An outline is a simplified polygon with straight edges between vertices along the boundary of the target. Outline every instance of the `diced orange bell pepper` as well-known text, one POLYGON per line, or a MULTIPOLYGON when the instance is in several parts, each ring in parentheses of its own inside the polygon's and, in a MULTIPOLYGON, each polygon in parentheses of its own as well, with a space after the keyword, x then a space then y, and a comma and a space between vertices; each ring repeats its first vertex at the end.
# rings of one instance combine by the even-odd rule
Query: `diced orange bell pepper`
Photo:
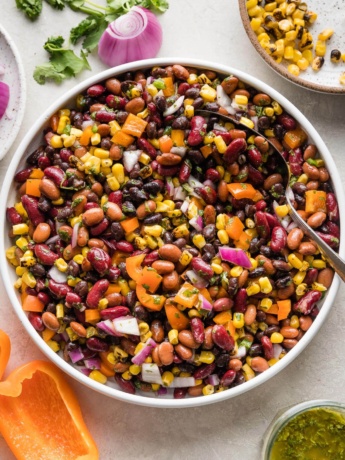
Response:
POLYGON ((33 179, 42 179, 43 175, 44 177, 44 173, 41 169, 35 168, 34 168, 30 174, 30 178, 33 179))
POLYGON ((326 212, 326 192, 317 190, 307 190, 305 193, 305 200, 306 198, 305 206, 305 210, 307 213, 311 213, 320 212, 318 211, 326 212))
POLYGON ((212 154, 213 150, 211 145, 208 144, 203 146, 200 149, 201 152, 205 159, 206 158, 212 154))
POLYGON ((184 136, 185 134, 184 130, 176 129, 172 129, 171 132, 171 138, 174 145, 178 147, 182 147, 185 146, 184 136))
POLYGON ((257 192, 257 191, 251 184, 247 183, 232 183, 227 185, 228 190, 235 199, 241 199, 245 198, 252 199, 254 198, 257 192))
POLYGON ((189 318, 181 311, 174 305, 170 302, 171 303, 167 302, 165 306, 165 312, 169 323, 172 328, 177 330, 179 331, 183 330, 188 329, 189 325, 189 318))
POLYGON ((210 295, 208 290, 205 288, 199 288, 199 291, 202 296, 206 298, 206 300, 208 300, 212 305, 214 301, 213 300, 210 295))
POLYGON ((40 197, 41 195, 40 187, 41 181, 41 179, 32 178, 28 178, 26 182, 26 194, 29 195, 36 197, 40 197))
POLYGON ((225 329, 226 329, 233 338, 236 339, 236 329, 234 325, 232 320, 229 320, 228 322, 224 324, 225 329))
POLYGON ((126 262, 126 260, 129 256, 131 254, 122 251, 116 250, 112 257, 111 256, 112 262, 113 264, 117 266, 122 262, 126 262))
POLYGON ((240 220, 238 216, 232 216, 228 221, 226 225, 226 231, 229 237, 235 240, 239 239, 245 227, 241 220, 240 220))
POLYGON ((291 299, 286 299, 284 300, 279 300, 277 301, 278 309, 278 321, 284 320, 284 319, 288 318, 289 315, 291 311, 291 299))
MULTIPOLYGON (((84 422, 78 401, 63 374, 56 366, 49 362, 36 360, 21 366, 13 371, 5 381, 0 382, 0 432, 17 460, 41 459, 50 460, 98 460, 99 456, 97 448, 84 422)), ((4 332, 0 330, 0 376, 2 376, 10 355, 10 340, 4 332)))
POLYGON ((92 126, 90 126, 90 125, 86 127, 83 132, 79 139, 79 141, 80 145, 84 146, 88 146, 90 142, 92 135, 93 135, 92 126))
POLYGON ((293 130, 287 131, 285 135, 284 136, 284 141, 290 149, 294 149, 301 146, 307 141, 308 137, 306 133, 301 127, 298 127, 293 130))
POLYGON ((153 295, 149 294, 143 286, 137 284, 136 288, 136 292, 138 300, 140 304, 151 310, 158 311, 159 311, 163 308, 165 300, 166 300, 165 296, 161 295, 153 295))
POLYGON ((143 119, 131 113, 127 116, 127 117, 122 127, 122 132, 128 135, 136 137, 141 137, 146 128, 147 124, 147 122, 143 119))
MULTIPOLYGON (((95 324, 102 318, 98 309, 87 309, 84 311, 85 315, 85 322, 89 323, 90 324, 95 324)), ((108 295, 106 291, 105 295, 108 295)))
POLYGON ((121 130, 116 131, 111 139, 112 142, 123 147, 127 147, 133 143, 134 141, 134 137, 128 134, 121 129, 121 130))
POLYGON ((166 135, 163 135, 158 139, 159 143, 159 150, 163 153, 168 153, 170 152, 172 147, 173 147, 173 142, 170 136, 166 135))
POLYGON ((173 78, 171 77, 165 77, 161 79, 164 81, 165 87, 163 90, 163 93, 165 97, 169 97, 175 94, 175 90, 173 78))
POLYGON ((146 255, 147 254, 140 254, 135 256, 129 257, 126 260, 126 268, 127 272, 131 279, 135 280, 138 284, 142 276, 142 267, 141 265, 146 255))
POLYGON ((248 250, 250 246, 251 238, 247 233, 243 231, 240 235, 240 237, 236 240, 234 242, 235 247, 238 248, 245 250, 248 250))
POLYGON ((225 311, 218 313, 213 319, 213 321, 217 324, 223 325, 224 324, 232 320, 232 316, 230 312, 231 311, 225 311))
POLYGON ((125 232, 126 233, 130 233, 139 228, 139 224, 140 225, 137 217, 130 217, 132 218, 128 218, 120 222, 121 226, 125 232))
POLYGON ((184 283, 176 295, 174 299, 175 302, 187 308, 191 308, 197 305, 199 297, 198 298, 199 290, 189 283, 184 283))
POLYGON ((155 293, 157 290, 163 278, 157 272, 154 268, 145 266, 142 270, 141 276, 139 278, 137 282, 139 284, 143 286, 146 290, 150 291, 150 293, 155 293))
POLYGON ((22 307, 24 311, 31 312, 42 312, 44 308, 44 303, 36 296, 31 295, 27 295, 24 300, 22 304, 22 307))
POLYGON ((44 341, 46 343, 53 338, 56 333, 56 332, 47 328, 42 331, 42 337, 44 341))

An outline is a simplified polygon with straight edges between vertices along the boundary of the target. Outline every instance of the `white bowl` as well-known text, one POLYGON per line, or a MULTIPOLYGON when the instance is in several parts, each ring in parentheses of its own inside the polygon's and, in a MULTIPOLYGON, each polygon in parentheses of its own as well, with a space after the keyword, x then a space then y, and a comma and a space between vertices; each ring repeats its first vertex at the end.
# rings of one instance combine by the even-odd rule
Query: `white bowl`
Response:
POLYGON ((25 313, 22 309, 18 293, 13 287, 16 277, 15 272, 6 259, 5 250, 12 245, 8 235, 8 226, 5 215, 7 206, 13 206, 16 196, 16 191, 13 185, 13 177, 18 170, 24 167, 25 157, 38 147, 42 139, 42 130, 47 124, 50 117, 59 109, 73 104, 76 96, 92 85, 115 75, 120 75, 126 72, 157 66, 166 66, 174 63, 204 69, 210 69, 220 74, 229 75, 234 74, 244 82, 268 94, 293 116, 308 133, 310 141, 316 145, 319 152, 325 161, 332 179, 340 210, 341 222, 340 255, 344 256, 344 243, 345 239, 344 228, 345 206, 344 195, 338 171, 330 153, 318 133, 307 119, 296 107, 280 94, 269 86, 254 77, 230 67, 200 60, 173 58, 162 58, 134 62, 104 71, 80 83, 57 100, 39 117, 23 139, 14 156, 9 166, 3 185, 0 199, 3 204, 0 214, 0 266, 2 275, 7 292, 16 313, 30 336, 43 353, 61 369, 76 380, 92 389, 110 397, 138 405, 166 408, 181 408, 205 405, 225 400, 244 393, 267 381, 278 373, 296 358, 314 337, 324 322, 333 304, 340 282, 336 275, 328 291, 319 314, 308 331, 294 348, 281 360, 265 372, 238 386, 225 391, 206 396, 182 399, 173 399, 149 394, 135 395, 125 393, 117 388, 115 383, 110 382, 105 386, 87 377, 70 364, 66 362, 47 345, 31 325, 25 313))

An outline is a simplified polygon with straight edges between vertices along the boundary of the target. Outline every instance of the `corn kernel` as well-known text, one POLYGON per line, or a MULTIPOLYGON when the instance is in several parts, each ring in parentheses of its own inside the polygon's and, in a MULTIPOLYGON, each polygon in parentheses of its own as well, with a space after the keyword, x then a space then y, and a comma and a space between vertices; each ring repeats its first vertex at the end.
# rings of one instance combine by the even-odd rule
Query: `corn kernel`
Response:
POLYGON ((193 257, 191 253, 186 250, 185 249, 182 253, 180 258, 179 261, 183 266, 188 266, 191 261, 193 257))
POLYGON ((104 298, 100 300, 98 304, 98 308, 99 310, 103 310, 103 309, 107 308, 108 304, 108 300, 105 298, 104 298))
POLYGON ((242 371, 244 375, 244 377, 246 381, 250 380, 255 377, 255 373, 251 367, 250 367, 247 363, 242 366, 242 371))
POLYGON ((22 285, 22 279, 20 278, 18 278, 14 284, 15 285, 13 285, 15 289, 20 289, 22 285))
POLYGON ((116 191, 120 189, 120 185, 118 181, 115 177, 108 177, 107 180, 107 182, 112 191, 116 191))
POLYGON ((89 375, 90 378, 99 383, 104 384, 107 382, 107 377, 102 373, 98 370, 95 369, 94 371, 93 369, 89 375))
MULTIPOLYGON (((340 76, 339 77, 339 82, 341 85, 345 85, 345 72, 342 72, 340 76)), ((345 59, 344 60, 345 62, 345 59)))
POLYGON ((308 176, 305 174, 301 174, 301 175, 297 180, 297 182, 301 182, 305 184, 307 184, 307 183, 309 180, 308 176))
POLYGON ((170 386, 172 383, 175 377, 174 377, 173 373, 169 371, 165 371, 162 375, 162 381, 164 386, 170 386))
POLYGON ((12 228, 13 235, 18 236, 16 235, 21 235, 28 234, 29 229, 28 225, 24 223, 20 223, 20 224, 13 225, 12 228))
POLYGON ((254 126, 254 122, 250 119, 246 117, 241 117, 239 121, 242 124, 250 128, 251 129, 253 129, 255 125, 254 126))
POLYGON ((199 356, 199 362, 207 364, 209 364, 213 363, 215 359, 215 355, 212 352, 208 351, 201 351, 200 355, 199 356))
POLYGON ((296 254, 293 253, 288 256, 288 261, 292 266, 292 267, 297 269, 299 270, 302 266, 302 261, 298 258, 296 254))
POLYGON ((272 299, 268 298, 263 298, 260 303, 260 309, 266 312, 270 309, 273 303, 272 299))
POLYGON ((319 40, 316 43, 315 48, 315 52, 316 56, 319 56, 324 57, 326 53, 326 45, 325 41, 319 40))
POLYGON ((300 324, 299 319, 300 318, 296 315, 293 315, 290 319, 290 327, 292 327, 296 329, 298 329, 300 324))
POLYGON ((271 335, 270 339, 273 344, 276 343, 282 343, 284 339, 283 335, 281 333, 277 332, 273 332, 271 335))
POLYGON ((250 9, 254 8, 258 4, 258 0, 247 0, 246 2, 246 6, 247 10, 250 9))
POLYGON ((202 316, 198 310, 194 308, 190 308, 192 309, 189 309, 188 313, 188 317, 191 318, 192 318, 196 317, 201 318, 202 316))
POLYGON ((240 328, 244 327, 244 314, 242 313, 234 312, 233 319, 233 324, 236 329, 240 329, 240 328))
POLYGON ((273 289, 268 277, 261 277, 259 280, 260 289, 262 293, 267 294, 269 294, 273 289))
POLYGON ((308 68, 309 64, 308 60, 305 58, 303 57, 297 61, 297 65, 300 69, 301 70, 306 70, 308 68))
POLYGON ((319 32, 318 38, 319 40, 324 41, 328 40, 333 34, 334 32, 334 30, 330 28, 326 28, 328 29, 324 29, 320 34, 319 32))
POLYGON ((141 371, 141 367, 139 365, 133 364, 129 367, 129 372, 133 375, 138 375, 141 371))
POLYGON ((314 282, 312 285, 312 289, 315 290, 322 292, 326 291, 327 289, 324 285, 318 282, 314 282))
POLYGON ((58 258, 54 263, 58 270, 62 272, 66 272, 68 268, 68 264, 67 263, 63 258, 58 258))
POLYGON ((211 267, 213 270, 215 274, 220 275, 224 271, 222 266, 218 264, 214 263, 213 264, 212 262, 211 267))
POLYGON ((22 276, 22 280, 28 287, 33 288, 36 286, 36 280, 34 276, 31 272, 26 271, 22 276))
POLYGON ((46 342, 49 347, 55 352, 61 351, 60 350, 60 346, 58 342, 54 340, 49 340, 46 342))
POLYGON ((139 329, 140 335, 145 334, 146 334, 150 329, 149 325, 145 322, 142 322, 138 325, 139 329))
POLYGON ((253 17, 250 22, 251 27, 254 32, 257 32, 259 29, 262 23, 262 18, 257 17, 253 17))
POLYGON ((50 139, 50 145, 54 148, 62 148, 63 146, 63 139, 58 135, 53 135, 50 139))
POLYGON ((313 60, 313 54, 311 50, 303 50, 302 53, 302 57, 306 59, 307 60, 309 64, 311 64, 313 60))
POLYGON ((213 102, 216 98, 216 90, 207 84, 206 84, 202 86, 200 90, 200 95, 206 103, 207 102, 213 102))
POLYGON ((173 345, 177 345, 179 343, 178 334, 178 330, 174 329, 172 329, 168 332, 168 336, 169 342, 173 345))
POLYGON ((171 373, 172 372, 174 376, 179 376, 180 372, 180 369, 176 366, 175 366, 171 369, 171 373))
POLYGON ((28 270, 27 268, 19 266, 17 266, 15 270, 17 276, 23 276, 28 270))
POLYGON ((293 278, 293 282, 295 285, 299 285, 299 284, 303 283, 304 279, 306 275, 306 271, 303 271, 299 270, 295 275, 293 278))
POLYGON ((96 146, 94 145, 98 145, 101 141, 101 137, 99 133, 94 133, 91 137, 91 145, 96 146))
POLYGON ((202 235, 198 234, 194 236, 192 240, 194 245, 198 248, 201 249, 206 245, 206 241, 204 237, 202 235))
POLYGON ((236 278, 240 276, 241 275, 243 271, 243 267, 241 266, 235 266, 231 268, 230 273, 231 277, 236 277, 236 278))
POLYGON ((227 245, 229 242, 229 237, 226 231, 227 230, 219 230, 217 233, 218 238, 222 245, 227 245))
POLYGON ((320 259, 314 259, 312 262, 312 267, 320 270, 326 268, 326 262, 324 260, 320 259))
MULTIPOLYGON (((128 353, 126 352, 118 346, 115 346, 114 349, 114 353, 115 359, 124 359, 128 358, 128 353)), ((142 349, 145 345, 141 343, 137 344, 142 346, 142 349)), ((135 354, 137 354, 139 350, 137 352, 138 345, 135 350, 135 354)))
POLYGON ((289 73, 292 75, 297 76, 299 76, 300 72, 300 71, 299 67, 295 64, 289 64, 287 68, 289 73))
POLYGON ((121 376, 124 380, 128 381, 132 379, 132 376, 130 372, 129 371, 129 370, 126 371, 121 374, 121 376))
POLYGON ((319 71, 323 65, 324 63, 324 58, 319 56, 316 56, 313 61, 311 66, 314 71, 319 71))
POLYGON ((283 218, 287 216, 289 212, 289 209, 287 205, 285 204, 286 205, 281 205, 276 207, 275 212, 277 216, 283 218))
POLYGON ((214 386, 213 386, 209 384, 209 385, 204 386, 202 390, 203 395, 205 396, 210 395, 214 393, 214 386))
POLYGON ((219 153, 223 154, 227 150, 227 146, 222 136, 218 135, 219 136, 215 136, 213 140, 216 147, 219 153))

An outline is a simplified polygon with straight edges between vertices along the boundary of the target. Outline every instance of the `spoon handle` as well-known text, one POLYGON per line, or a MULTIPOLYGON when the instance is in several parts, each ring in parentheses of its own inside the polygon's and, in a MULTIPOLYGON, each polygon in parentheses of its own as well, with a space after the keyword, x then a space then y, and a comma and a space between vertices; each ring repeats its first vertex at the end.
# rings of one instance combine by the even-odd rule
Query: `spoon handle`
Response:
POLYGON ((293 206, 288 196, 286 196, 289 208, 289 214, 292 219, 303 231, 306 235, 316 243, 320 251, 330 265, 340 277, 345 282, 345 261, 327 244, 324 241, 316 232, 312 230, 296 211, 293 206))

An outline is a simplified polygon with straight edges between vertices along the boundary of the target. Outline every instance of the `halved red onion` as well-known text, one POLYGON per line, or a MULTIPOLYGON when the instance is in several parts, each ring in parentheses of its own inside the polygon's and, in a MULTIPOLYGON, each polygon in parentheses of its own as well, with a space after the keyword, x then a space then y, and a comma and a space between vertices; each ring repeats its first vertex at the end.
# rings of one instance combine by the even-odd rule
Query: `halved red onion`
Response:
POLYGON ((54 243, 58 241, 60 238, 60 236, 59 235, 55 235, 53 236, 47 240, 46 240, 45 244, 49 245, 54 243))
POLYGON ((5 113, 8 106, 10 95, 10 89, 8 85, 4 82, 0 82, 0 119, 2 118, 5 113))
POLYGON ((170 197, 172 197, 174 196, 174 192, 175 188, 173 184, 172 178, 171 177, 167 177, 166 182, 166 188, 168 193, 170 197))
POLYGON ((173 146, 170 151, 172 153, 178 155, 182 158, 184 157, 187 151, 187 147, 179 146, 173 146))
POLYGON ((217 374, 212 374, 208 376, 208 383, 213 386, 215 386, 219 385, 220 381, 220 380, 217 374))
POLYGON ((189 200, 186 199, 182 204, 180 208, 181 212, 185 214, 188 210, 189 204, 189 200))
POLYGON ((102 35, 98 45, 98 55, 103 62, 110 67, 117 66, 126 63, 155 57, 160 49, 162 42, 162 28, 156 16, 150 11, 145 8, 134 6, 128 13, 119 17, 109 25, 102 35))
POLYGON ((193 189, 197 187, 198 188, 202 188, 204 187, 203 183, 202 183, 195 178, 194 176, 190 175, 188 179, 188 183, 193 189))

